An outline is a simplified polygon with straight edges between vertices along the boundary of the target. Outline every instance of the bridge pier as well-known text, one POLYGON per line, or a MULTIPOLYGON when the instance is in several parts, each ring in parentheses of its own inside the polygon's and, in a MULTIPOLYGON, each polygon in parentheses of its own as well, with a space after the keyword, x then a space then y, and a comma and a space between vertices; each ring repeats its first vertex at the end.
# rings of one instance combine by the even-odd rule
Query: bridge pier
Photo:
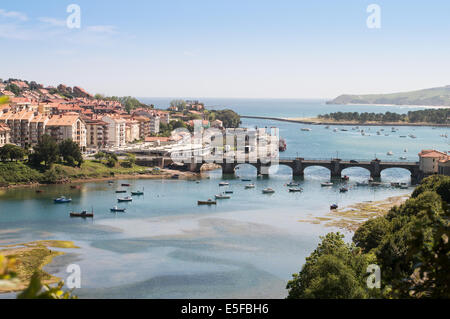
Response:
POLYGON ((341 160, 339 159, 334 159, 332 160, 331 161, 331 178, 339 178, 339 180, 342 176, 342 172, 341 163, 340 165, 341 160))
POLYGON ((300 158, 298 158, 294 160, 294 163, 292 168, 293 172, 293 176, 296 177, 304 177, 304 169, 302 161, 304 159, 300 158))
POLYGON ((235 174, 235 170, 236 166, 234 163, 223 163, 221 164, 222 168, 222 174, 225 175, 231 175, 235 174))

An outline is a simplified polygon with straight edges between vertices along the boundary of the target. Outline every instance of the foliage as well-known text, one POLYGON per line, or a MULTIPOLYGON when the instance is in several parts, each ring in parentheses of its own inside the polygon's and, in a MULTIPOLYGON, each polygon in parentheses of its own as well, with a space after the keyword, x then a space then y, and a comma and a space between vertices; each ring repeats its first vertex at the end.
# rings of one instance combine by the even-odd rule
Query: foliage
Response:
POLYGON ((48 135, 43 135, 42 137, 36 146, 34 146, 34 153, 30 156, 30 160, 34 165, 39 166, 43 161, 45 166, 45 167, 49 167, 58 160, 59 153, 58 146, 56 142, 53 138, 48 135))
POLYGON ((9 97, 7 96, 0 96, 0 105, 1 105, 5 104, 9 102, 9 97))
POLYGON ((83 159, 80 148, 79 147, 77 143, 70 139, 61 142, 58 146, 59 153, 60 155, 69 166, 78 166, 78 167, 83 163, 83 159))
POLYGON ((48 285, 42 285, 39 274, 36 272, 32 277, 30 281, 29 286, 21 293, 17 297, 17 299, 77 299, 77 297, 72 295, 71 292, 61 290, 63 289, 64 283, 63 281, 59 282, 56 287, 52 287, 48 285))
POLYGON ((181 99, 175 99, 170 102, 170 107, 175 107, 180 111, 184 110, 186 107, 186 101, 185 101, 181 99))
POLYGON ((210 111, 210 117, 213 116, 215 120, 216 119, 222 121, 225 128, 238 128, 241 123, 241 119, 239 115, 235 112, 231 110, 227 109, 226 110, 222 110, 210 111))
POLYGON ((381 113, 370 113, 366 112, 362 113, 354 112, 338 112, 320 115, 318 117, 325 120, 346 121, 355 121, 360 123, 371 122, 394 122, 417 123, 422 123, 445 124, 450 116, 450 109, 425 109, 427 110, 410 111, 406 114, 399 114, 391 112, 381 113))
POLYGON ((365 287, 364 279, 368 261, 355 246, 346 244, 343 240, 344 236, 338 233, 329 233, 325 237, 321 237, 322 241, 317 248, 306 260, 306 262, 299 274, 294 274, 292 280, 288 282, 287 287, 289 291, 288 299, 306 299, 315 298, 328 299, 351 298, 363 298, 369 296, 364 287, 365 287))
POLYGON ((300 273, 293 275, 294 279, 288 282, 289 298, 359 298, 372 296, 390 298, 450 298, 450 246, 449 242, 450 232, 449 218, 450 214, 449 203, 450 177, 433 176, 423 180, 413 193, 411 198, 402 205, 394 208, 385 216, 367 221, 355 232, 352 245, 346 245, 338 234, 328 234, 307 260, 300 273), (382 290, 378 292, 366 292, 362 283, 363 267, 370 260, 381 267, 382 290), (357 248, 361 248, 362 254, 355 253, 357 248), (339 289, 350 285, 354 288, 339 289))
POLYGON ((25 149, 22 148, 18 146, 10 144, 7 144, 0 148, 0 160, 4 162, 8 160, 9 161, 16 161, 21 160, 25 157, 26 153, 25 149))
POLYGON ((21 91, 21 90, 17 85, 10 83, 12 84, 8 84, 5 88, 5 90, 9 91, 15 94, 15 96, 16 96, 20 95, 21 91))

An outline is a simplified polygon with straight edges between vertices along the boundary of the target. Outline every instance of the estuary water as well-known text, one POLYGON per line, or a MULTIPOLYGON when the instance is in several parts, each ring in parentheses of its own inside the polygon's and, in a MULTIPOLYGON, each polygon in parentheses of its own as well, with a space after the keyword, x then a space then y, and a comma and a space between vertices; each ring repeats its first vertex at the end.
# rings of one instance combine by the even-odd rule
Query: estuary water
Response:
MULTIPOLYGON (((284 167, 273 167, 269 178, 257 179, 255 168, 242 164, 237 171, 238 178, 223 177, 220 171, 207 172, 199 181, 175 180, 120 180, 110 184, 102 182, 80 184, 80 189, 71 189, 69 185, 43 187, 44 192, 38 195, 34 189, 12 189, 0 191, 0 245, 50 239, 74 241, 80 249, 60 249, 67 254, 55 258, 44 270, 64 279, 68 276, 65 268, 70 264, 78 264, 81 268, 81 288, 74 293, 82 298, 284 298, 287 294, 285 287, 292 274, 297 272, 320 240, 319 236, 339 229, 321 224, 304 223, 298 220, 327 216, 330 204, 336 203, 342 207, 358 202, 383 200, 388 197, 411 193, 412 189, 402 190, 387 186, 377 187, 356 187, 355 182, 368 180, 369 172, 357 168, 344 170, 344 174, 350 176, 350 191, 343 194, 339 192, 340 184, 327 188, 321 187, 321 182, 329 180, 331 175, 326 169, 318 167, 308 168, 304 179, 298 180, 304 193, 289 193, 286 184, 292 180, 290 168, 284 167), (122 183, 131 183, 127 190, 144 190, 145 196, 135 196, 132 203, 117 204, 117 198, 127 194, 116 194, 122 183), (206 200, 225 190, 233 190, 232 199, 219 201, 217 206, 197 206, 197 200, 206 200), (95 210, 95 220, 71 219, 68 215, 71 210, 84 210, 95 210), (61 194, 74 199, 71 204, 55 205, 52 200, 61 194), (111 213, 110 209, 115 205, 126 208, 127 213, 111 213), (246 189, 242 178, 250 179, 257 186, 253 189, 246 189), (262 189, 272 187, 276 192, 271 195, 262 195, 262 189), (224 188, 218 185, 225 178, 230 185, 224 188)), ((416 162, 418 152, 424 148, 449 149, 448 140, 439 136, 446 133, 446 129, 401 127, 399 132, 391 133, 391 127, 384 129, 390 136, 375 134, 380 128, 372 127, 365 137, 352 130, 334 132, 321 126, 311 126, 311 132, 301 132, 302 124, 245 119, 242 126, 277 126, 289 149, 281 156, 301 156, 307 158, 328 158, 337 156, 347 159, 362 159, 385 158, 387 150, 394 153, 393 159, 403 155, 416 162), (403 135, 414 134, 417 138, 399 138, 403 135)), ((282 100, 205 100, 206 104, 217 105, 233 108, 241 114, 288 117, 311 116, 343 108, 325 105, 323 101, 282 100)), ((383 172, 382 182, 409 181, 409 171, 390 169, 383 172)), ((155 99, 153 103, 161 107, 167 107, 164 101, 155 99)), ((340 230, 350 242, 352 233, 340 230)), ((389 107, 391 111, 408 111, 399 107, 389 107)), ((14 297, 10 294, 0 298, 14 297)))

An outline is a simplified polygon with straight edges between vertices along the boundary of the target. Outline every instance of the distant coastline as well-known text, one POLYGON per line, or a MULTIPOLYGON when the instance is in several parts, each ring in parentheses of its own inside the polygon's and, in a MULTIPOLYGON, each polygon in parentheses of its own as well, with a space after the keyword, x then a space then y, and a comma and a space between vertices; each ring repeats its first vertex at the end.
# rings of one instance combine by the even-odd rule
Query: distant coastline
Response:
POLYGON ((416 127, 418 126, 441 127, 450 127, 450 124, 419 123, 392 122, 368 122, 346 121, 341 121, 325 120, 317 118, 287 118, 269 117, 261 116, 241 115, 241 118, 257 119, 270 120, 295 123, 317 125, 347 125, 370 126, 412 126, 416 127))

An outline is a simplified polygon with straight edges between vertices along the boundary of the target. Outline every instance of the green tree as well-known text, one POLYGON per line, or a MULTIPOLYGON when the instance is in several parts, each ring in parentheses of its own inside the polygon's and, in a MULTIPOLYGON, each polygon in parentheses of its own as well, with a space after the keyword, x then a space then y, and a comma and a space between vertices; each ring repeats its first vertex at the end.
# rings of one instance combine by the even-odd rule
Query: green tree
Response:
POLYGON ((76 166, 80 167, 83 162, 83 159, 81 151, 78 144, 71 139, 68 139, 63 141, 58 145, 59 153, 60 155, 67 164, 71 166, 76 166))
POLYGON ((363 298, 368 296, 365 286, 366 284, 364 280, 368 263, 368 259, 361 253, 359 248, 346 244, 343 240, 344 236, 339 233, 329 233, 325 237, 321 237, 322 241, 311 255, 307 259, 299 274, 293 274, 293 279, 287 283, 287 288, 289 291, 288 299, 323 298, 332 299, 341 298, 363 298))
POLYGON ((31 162, 35 165, 39 165, 43 162, 45 167, 48 168, 54 163, 58 161, 59 153, 58 146, 55 140, 51 136, 47 135, 43 135, 42 137, 36 146, 33 147, 34 151, 30 158, 31 162))
POLYGON ((26 155, 26 151, 22 148, 18 146, 10 144, 7 144, 0 148, 0 159, 4 162, 8 160, 13 161, 23 160, 24 156, 26 155))

